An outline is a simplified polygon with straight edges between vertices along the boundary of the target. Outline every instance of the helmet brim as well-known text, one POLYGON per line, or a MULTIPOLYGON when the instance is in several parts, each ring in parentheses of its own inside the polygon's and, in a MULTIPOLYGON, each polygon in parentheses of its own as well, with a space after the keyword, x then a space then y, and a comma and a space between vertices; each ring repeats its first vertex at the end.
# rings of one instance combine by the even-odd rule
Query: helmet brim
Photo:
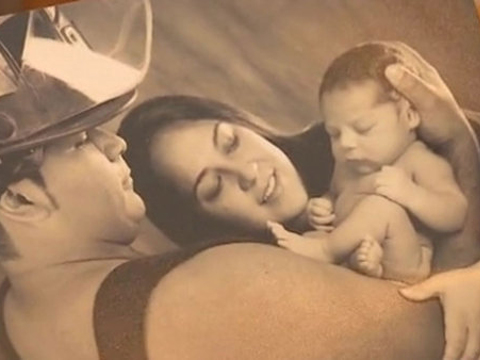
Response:
POLYGON ((87 130, 98 126, 111 120, 117 115, 125 110, 134 102, 137 93, 135 89, 130 92, 118 97, 96 106, 63 121, 54 126, 45 129, 31 136, 6 145, 4 149, 0 145, 0 156, 11 153, 37 147, 60 138, 87 130))

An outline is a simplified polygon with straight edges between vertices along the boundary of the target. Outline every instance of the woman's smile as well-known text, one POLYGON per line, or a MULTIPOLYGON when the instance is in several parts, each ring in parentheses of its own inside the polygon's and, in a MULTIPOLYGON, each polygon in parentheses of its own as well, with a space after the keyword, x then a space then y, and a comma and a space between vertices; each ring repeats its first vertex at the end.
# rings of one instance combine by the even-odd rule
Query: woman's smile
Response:
POLYGON ((270 200, 274 198, 273 195, 277 189, 277 178, 276 173, 277 172, 273 171, 272 172, 268 179, 262 199, 262 204, 264 204, 270 201, 270 200))
POLYGON ((255 173, 255 179, 250 190, 253 191, 253 194, 258 204, 262 206, 267 205, 273 202, 280 194, 279 180, 276 169, 268 163, 264 161, 258 161, 254 163, 255 173))

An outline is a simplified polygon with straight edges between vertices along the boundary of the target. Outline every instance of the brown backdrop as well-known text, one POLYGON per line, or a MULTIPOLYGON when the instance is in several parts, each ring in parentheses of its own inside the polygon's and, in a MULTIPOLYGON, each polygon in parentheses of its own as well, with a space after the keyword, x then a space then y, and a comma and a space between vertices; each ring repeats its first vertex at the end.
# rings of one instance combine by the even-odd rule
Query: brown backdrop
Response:
POLYGON ((316 90, 323 71, 334 56, 357 43, 373 39, 402 40, 414 47, 437 67, 463 106, 480 110, 480 26, 472 0, 379 0, 359 1, 337 0, 154 0, 153 5, 155 23, 153 61, 148 77, 141 89, 143 98, 156 94, 184 93, 208 96, 236 104, 274 121, 291 126, 304 124, 317 118, 316 90))

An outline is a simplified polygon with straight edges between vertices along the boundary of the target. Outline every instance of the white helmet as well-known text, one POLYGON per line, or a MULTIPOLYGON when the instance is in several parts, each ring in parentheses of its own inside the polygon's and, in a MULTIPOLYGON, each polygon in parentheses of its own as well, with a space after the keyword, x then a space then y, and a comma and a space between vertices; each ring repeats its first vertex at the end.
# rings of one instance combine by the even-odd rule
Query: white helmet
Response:
POLYGON ((147 0, 96 0, 78 2, 0 17, 0 158, 9 153, 30 149, 53 139, 84 130, 109 120, 133 101, 138 84, 143 80, 149 65, 152 33, 151 9, 147 0))

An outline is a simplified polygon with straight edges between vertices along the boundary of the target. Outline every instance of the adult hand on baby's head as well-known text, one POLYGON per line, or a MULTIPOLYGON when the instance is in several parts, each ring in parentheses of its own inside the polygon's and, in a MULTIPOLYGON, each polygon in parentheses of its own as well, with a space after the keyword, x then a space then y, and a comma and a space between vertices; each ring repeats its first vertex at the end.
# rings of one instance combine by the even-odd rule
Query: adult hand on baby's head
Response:
POLYGON ((429 64, 417 53, 413 53, 421 72, 421 77, 405 67, 399 64, 393 64, 387 67, 385 71, 385 75, 395 89, 409 99, 421 116, 421 122, 419 128, 419 132, 423 140, 435 146, 447 144, 452 139, 469 131, 470 127, 463 112, 460 108, 451 92, 434 67, 429 64))
POLYGON ((480 266, 469 267, 471 268, 460 269, 436 275, 425 281, 410 287, 401 289, 400 293, 409 300, 420 301, 436 297, 440 298, 445 314, 445 338, 446 342, 443 360, 452 360, 461 359, 463 360, 480 358, 480 266))

